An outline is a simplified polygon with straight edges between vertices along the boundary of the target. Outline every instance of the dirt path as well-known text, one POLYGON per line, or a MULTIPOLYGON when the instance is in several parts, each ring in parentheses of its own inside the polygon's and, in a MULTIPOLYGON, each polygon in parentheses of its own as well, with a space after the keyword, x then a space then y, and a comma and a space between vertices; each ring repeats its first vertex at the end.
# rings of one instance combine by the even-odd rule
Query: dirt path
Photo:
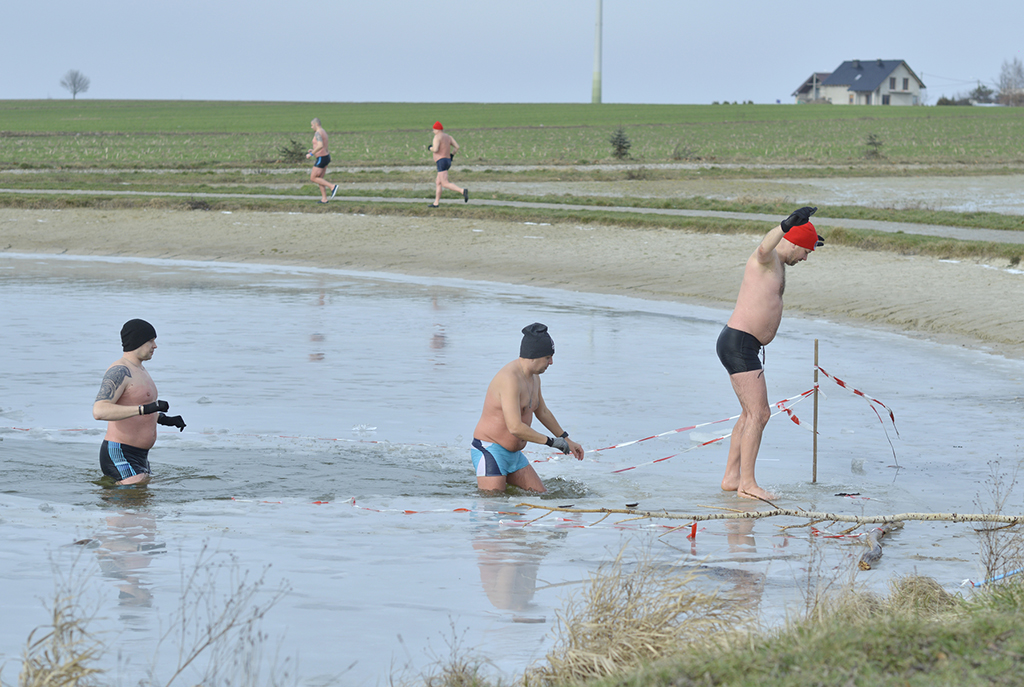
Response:
MULTIPOLYGON (((957 239, 1019 244, 1024 244, 1024 232, 956 227, 937 225, 816 217, 814 223, 823 227, 842 227, 873 230, 894 233, 900 232, 957 239)), ((473 196, 472 202, 477 205, 546 209, 599 210, 606 212, 669 216, 714 217, 731 219, 776 222, 779 218, 774 215, 721 211, 601 206, 597 208, 585 205, 521 201, 494 200, 473 196)), ((173 197, 195 199, 230 199, 313 200, 308 193, 288 195, 216 193, 145 192, 126 190, 94 191, 82 191, 70 189, 50 190, 0 189, 0 192, 27 195, 95 195, 131 197, 173 197)), ((423 198, 400 198, 338 195, 336 201, 390 204, 428 204, 423 198)), ((543 185, 552 192, 559 187, 558 181, 543 185)), ((793 199, 795 205, 813 201, 793 199)))

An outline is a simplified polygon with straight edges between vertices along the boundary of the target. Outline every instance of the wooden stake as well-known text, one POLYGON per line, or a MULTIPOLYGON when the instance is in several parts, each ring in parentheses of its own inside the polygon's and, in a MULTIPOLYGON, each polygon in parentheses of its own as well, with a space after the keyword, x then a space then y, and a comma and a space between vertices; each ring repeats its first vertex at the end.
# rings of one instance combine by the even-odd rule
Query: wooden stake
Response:
POLYGON ((812 483, 816 483, 817 469, 818 420, 818 372, 819 356, 818 339, 814 339, 814 392, 813 415, 813 440, 812 463, 812 483))

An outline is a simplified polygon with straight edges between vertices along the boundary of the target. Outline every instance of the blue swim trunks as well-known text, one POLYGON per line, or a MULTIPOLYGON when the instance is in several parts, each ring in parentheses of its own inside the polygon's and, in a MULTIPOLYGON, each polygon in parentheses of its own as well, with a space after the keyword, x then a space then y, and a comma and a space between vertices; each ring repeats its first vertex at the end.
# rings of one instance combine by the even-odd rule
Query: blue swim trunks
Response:
POLYGON ((318 168, 322 168, 326 169, 331 161, 331 156, 329 155, 317 157, 314 166, 318 168))
POLYGON ((116 480, 120 481, 139 474, 151 474, 148 458, 148 450, 138 448, 128 445, 104 440, 101 445, 100 452, 100 464, 102 472, 116 480))
POLYGON ((528 461, 521 451, 511 452, 497 443, 493 443, 485 447, 479 439, 473 438, 471 456, 478 477, 501 476, 513 473, 529 465, 528 461))
POLYGON ((436 161, 437 172, 443 172, 447 171, 451 168, 452 164, 452 159, 445 157, 447 158, 442 158, 436 161))

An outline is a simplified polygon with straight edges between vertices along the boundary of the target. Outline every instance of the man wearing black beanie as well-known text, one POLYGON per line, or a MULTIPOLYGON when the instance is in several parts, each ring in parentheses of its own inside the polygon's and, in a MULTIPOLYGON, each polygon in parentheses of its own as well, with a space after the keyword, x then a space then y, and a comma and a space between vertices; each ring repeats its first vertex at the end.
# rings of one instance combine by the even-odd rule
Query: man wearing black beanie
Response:
POLYGON ((547 407, 542 396, 540 377, 553 362, 554 346, 545 324, 535 323, 524 328, 519 358, 505 365, 492 380, 486 392, 482 415, 474 432, 471 453, 480 490, 502 491, 510 484, 526 490, 546 492, 543 483, 523 454, 522 449, 530 442, 546 445, 582 460, 585 453, 581 445, 571 440, 547 407), (530 427, 535 416, 554 436, 548 437, 530 427))
POLYGON ((150 475, 148 451, 156 442, 156 424, 178 427, 182 432, 186 425, 180 416, 165 416, 170 404, 159 399, 156 386, 142 363, 151 359, 157 347, 155 328, 145 320, 134 319, 125 323, 121 331, 121 338, 124 355, 107 368, 93 406, 93 419, 108 421, 108 428, 100 450, 100 464, 102 472, 122 485, 148 482, 150 475))

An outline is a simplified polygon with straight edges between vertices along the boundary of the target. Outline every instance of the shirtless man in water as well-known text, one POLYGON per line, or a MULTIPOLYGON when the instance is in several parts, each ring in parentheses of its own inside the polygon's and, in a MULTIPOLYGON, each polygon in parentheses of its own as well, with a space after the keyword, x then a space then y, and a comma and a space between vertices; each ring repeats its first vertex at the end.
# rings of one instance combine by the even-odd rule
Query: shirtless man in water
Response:
POLYGON ((545 324, 535 323, 523 329, 520 357, 504 366, 492 380, 486 392, 482 415, 474 431, 471 454, 477 477, 478 486, 481 490, 502 491, 510 484, 526 490, 546 492, 543 483, 521 451, 530 442, 546 445, 582 460, 584 456, 583 447, 569 439, 542 398, 540 377, 553 362, 554 346, 545 324), (531 427, 534 415, 555 437, 545 436, 531 427))
POLYGON ((453 137, 443 131, 443 125, 438 121, 433 126, 433 139, 427 150, 431 151, 437 172, 435 183, 435 201, 430 207, 435 208, 439 207, 443 187, 463 195, 464 202, 468 202, 469 196, 469 191, 450 182, 448 178, 448 171, 451 167, 455 155, 460 147, 453 137))
POLYGON ((180 416, 165 416, 170 404, 158 399, 156 386, 142 363, 151 359, 156 348, 156 331, 150 323, 140 319, 134 319, 125 323, 121 331, 124 355, 107 368, 93 406, 93 419, 108 421, 108 428, 100 449, 100 465, 103 473, 116 481, 120 486, 148 482, 150 475, 148 451, 155 444, 157 424, 178 427, 182 432, 186 425, 180 416))
POLYGON ((824 242, 808 219, 818 208, 804 207, 793 213, 767 234, 747 262, 734 311, 718 339, 717 350, 719 358, 729 374, 732 386, 740 402, 741 412, 732 432, 722 489, 747 498, 771 499, 775 496, 759 487, 755 479, 755 464, 764 429, 771 415, 767 397, 766 383, 758 353, 774 339, 781 322, 785 281, 785 268, 806 260, 810 253, 824 242))
POLYGON ((339 188, 338 184, 333 184, 325 179, 326 169, 331 162, 331 158, 328 147, 328 134, 322 127, 319 118, 314 118, 311 122, 311 128, 315 131, 312 142, 313 146, 306 154, 306 159, 314 159, 314 166, 311 171, 310 177, 311 181, 319 186, 322 197, 321 204, 325 204, 329 202, 327 190, 331 188, 330 199, 334 198, 339 188))

